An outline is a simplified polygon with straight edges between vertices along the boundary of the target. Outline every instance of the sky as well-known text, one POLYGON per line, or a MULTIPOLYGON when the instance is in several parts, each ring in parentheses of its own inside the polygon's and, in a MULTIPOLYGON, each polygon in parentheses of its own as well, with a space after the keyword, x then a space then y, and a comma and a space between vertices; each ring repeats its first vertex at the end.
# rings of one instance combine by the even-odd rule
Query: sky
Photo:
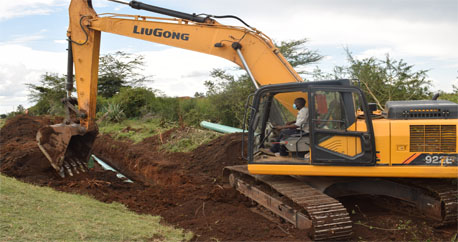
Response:
MULTIPOLYGON (((451 91, 453 84, 458 86, 458 0, 452 0, 254 0, 211 1, 206 0, 141 0, 145 3, 188 13, 204 13, 216 15, 235 15, 266 34, 275 41, 295 40, 305 38, 309 40, 305 47, 316 51, 326 57, 317 64, 307 68, 312 69, 316 66, 325 71, 330 71, 336 65, 348 65, 344 48, 348 48, 356 58, 378 57, 383 59, 387 54, 396 59, 402 59, 409 64, 414 66, 414 70, 428 70, 428 76, 433 82, 433 91, 451 91)), ((68 10, 69 0, 26 0, 18 1, 0 0, 0 113, 7 113, 15 110, 19 104, 28 107, 33 105, 28 98, 27 83, 37 84, 44 73, 66 74, 66 34, 68 22, 68 10)), ((221 58, 102 32, 101 55, 121 50, 130 53, 143 55, 147 64, 141 74, 152 76, 153 82, 146 84, 169 96, 193 96, 195 92, 205 92, 204 81, 210 79, 209 72, 215 68, 233 69, 236 65, 221 58)), ((152 16, 159 16, 149 12, 132 9, 127 6, 103 0, 92 0, 96 13, 119 13, 152 16)), ((220 20, 222 24, 239 25, 235 20, 220 20)))

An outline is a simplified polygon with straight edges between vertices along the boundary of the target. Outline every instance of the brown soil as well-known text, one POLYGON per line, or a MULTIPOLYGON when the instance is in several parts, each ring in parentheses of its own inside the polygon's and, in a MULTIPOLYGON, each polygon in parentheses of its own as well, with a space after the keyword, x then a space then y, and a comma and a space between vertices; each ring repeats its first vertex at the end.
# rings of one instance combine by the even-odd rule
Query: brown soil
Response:
MULTIPOLYGON (((241 157, 241 136, 236 134, 226 135, 198 148, 190 153, 168 153, 160 149, 161 142, 166 142, 172 133, 180 130, 171 130, 164 133, 160 137, 150 137, 137 144, 131 142, 115 140, 108 135, 98 136, 93 153, 136 182, 128 184, 117 178, 115 174, 97 167, 86 173, 72 177, 61 179, 52 168, 37 146, 35 136, 40 127, 61 121, 61 119, 46 117, 31 117, 23 115, 10 119, 0 131, 0 172, 30 183, 52 187, 57 190, 74 193, 87 194, 103 202, 121 202, 133 211, 163 216, 164 222, 192 231, 195 235, 194 240, 308 240, 307 231, 300 231, 287 224, 268 216, 258 210, 254 204, 234 190, 226 186, 222 178, 222 170, 225 166, 246 163, 241 157)), ((435 230, 427 220, 410 215, 401 215, 380 207, 371 199, 356 197, 342 200, 351 213, 354 224, 354 240, 449 240, 457 230, 453 226, 435 230), (388 231, 379 228, 395 228, 400 225, 408 229, 388 231)))

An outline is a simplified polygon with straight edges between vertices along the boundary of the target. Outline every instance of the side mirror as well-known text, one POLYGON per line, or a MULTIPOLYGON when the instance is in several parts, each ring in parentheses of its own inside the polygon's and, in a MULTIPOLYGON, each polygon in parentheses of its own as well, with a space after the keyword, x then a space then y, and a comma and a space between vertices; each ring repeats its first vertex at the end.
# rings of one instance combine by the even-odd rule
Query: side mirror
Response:
POLYGON ((371 114, 375 111, 377 110, 377 104, 375 103, 368 103, 369 113, 371 113, 371 114))

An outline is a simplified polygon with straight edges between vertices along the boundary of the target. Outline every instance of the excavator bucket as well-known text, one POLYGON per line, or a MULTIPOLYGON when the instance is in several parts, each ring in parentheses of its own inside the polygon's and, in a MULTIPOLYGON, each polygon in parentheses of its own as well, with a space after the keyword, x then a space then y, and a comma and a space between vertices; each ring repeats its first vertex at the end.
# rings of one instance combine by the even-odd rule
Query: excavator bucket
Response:
POLYGON ((52 166, 62 178, 66 176, 66 173, 72 177, 74 173, 78 174, 87 170, 87 161, 89 160, 91 153, 93 144, 97 135, 97 131, 86 132, 84 128, 77 124, 66 125, 64 124, 58 124, 44 127, 39 130, 36 137, 40 149, 50 162, 52 166))

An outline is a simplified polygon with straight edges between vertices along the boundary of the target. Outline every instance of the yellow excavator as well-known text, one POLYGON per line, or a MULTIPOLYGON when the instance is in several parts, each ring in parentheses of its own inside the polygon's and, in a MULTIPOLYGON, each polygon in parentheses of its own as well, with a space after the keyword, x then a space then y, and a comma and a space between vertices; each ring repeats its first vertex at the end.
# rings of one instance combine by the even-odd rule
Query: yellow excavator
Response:
POLYGON ((257 90, 247 101, 247 139, 246 150, 248 165, 226 167, 224 173, 230 185, 268 210, 301 229, 309 229, 314 240, 348 239, 352 232, 352 223, 346 209, 336 198, 349 195, 368 194, 394 197, 418 208, 419 212, 436 221, 439 226, 457 222, 458 193, 456 183, 458 176, 457 132, 458 118, 458 103, 439 100, 405 101, 389 101, 383 113, 367 101, 363 92, 349 80, 337 80, 304 82, 267 36, 235 16, 229 15, 222 16, 189 14, 134 1, 126 2, 111 0, 138 9, 170 16, 166 18, 108 13, 96 14, 90 0, 72 0, 69 7, 70 25, 67 33, 69 44, 68 51, 67 96, 64 100, 67 112, 65 121, 61 124, 44 127, 37 134, 38 145, 51 164, 62 177, 85 171, 94 141, 98 133, 95 121, 98 71, 101 32, 107 32, 218 56, 230 60, 246 70, 257 90), (297 133, 279 141, 274 136, 274 126, 285 123, 288 118, 298 113, 291 105, 297 97, 305 98, 308 111, 308 129, 300 129, 297 133), (286 149, 288 156, 278 156, 263 152, 266 148, 279 143, 286 149), (239 20, 245 27, 224 25, 214 19, 233 18, 239 20), (77 99, 71 96, 73 88, 73 65, 75 72, 77 99))

